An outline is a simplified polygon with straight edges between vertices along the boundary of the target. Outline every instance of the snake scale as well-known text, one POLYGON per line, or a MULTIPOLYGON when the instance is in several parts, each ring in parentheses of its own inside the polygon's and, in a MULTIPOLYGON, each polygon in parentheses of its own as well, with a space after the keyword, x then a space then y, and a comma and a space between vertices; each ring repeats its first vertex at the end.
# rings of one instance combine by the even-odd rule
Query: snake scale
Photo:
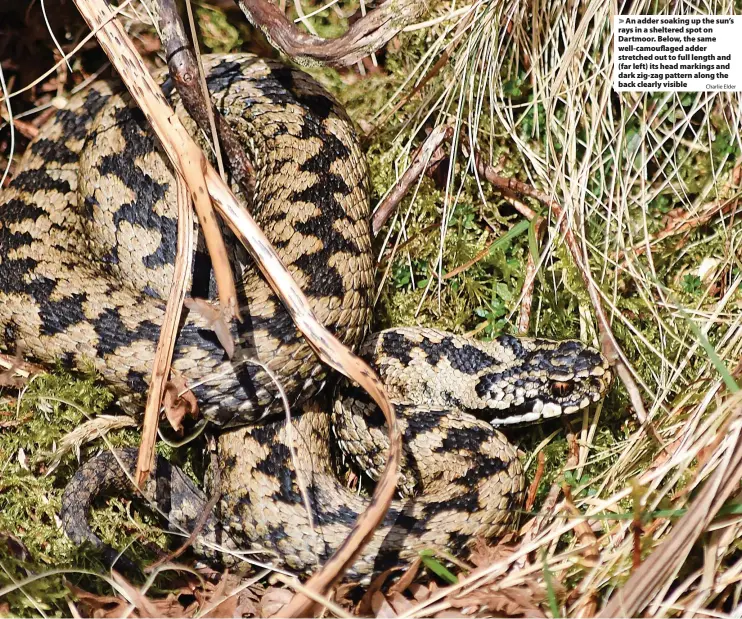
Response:
MULTIPOLYGON (((295 69, 248 55, 205 56, 207 82, 216 106, 241 137, 257 172, 250 210, 311 302, 315 314, 347 345, 357 349, 378 371, 398 412, 406 446, 401 494, 350 572, 363 578, 433 546, 461 552, 476 536, 493 537, 507 529, 520 506, 525 482, 516 450, 493 425, 523 423, 575 412, 602 398, 613 377, 604 357, 582 344, 503 336, 486 343, 432 329, 400 328, 366 336, 371 319, 374 277, 369 220, 368 172, 352 123, 334 99, 309 76, 295 69)), ((169 164, 140 113, 116 83, 98 81, 54 115, 30 146, 13 180, 0 196, 0 327, 5 351, 21 346, 25 354, 46 364, 60 360, 74 368, 96 368, 125 409, 141 410, 173 270, 176 248, 175 185, 169 164)), ((284 308, 236 240, 225 230, 244 320, 231 326, 237 352, 228 359, 207 320, 194 311, 184 312, 172 368, 187 382, 217 438, 220 486, 204 491, 162 457, 146 492, 168 516, 171 526, 189 532, 205 507, 207 492, 219 491, 220 498, 195 545, 196 553, 215 560, 218 547, 230 553, 260 549, 272 560, 304 574, 314 570, 337 548, 368 501, 345 487, 337 478, 335 447, 341 447, 344 457, 374 478, 383 466, 386 435, 383 418, 361 388, 341 381, 332 404, 321 406, 327 371, 301 337, 284 308), (260 364, 268 367, 282 385, 295 414, 288 427, 276 385, 260 364), (310 528, 296 472, 302 476, 315 524, 310 528), (290 456, 288 429, 292 430, 296 459, 290 456)), ((89 541, 113 558, 86 521, 93 498, 105 490, 125 490, 136 459, 132 449, 98 454, 79 469, 64 493, 61 517, 66 533, 76 542, 89 541)), ((188 294, 213 301, 216 289, 207 254, 200 239, 188 294)), ((196 136, 195 125, 184 116, 170 81, 162 88, 196 136)))

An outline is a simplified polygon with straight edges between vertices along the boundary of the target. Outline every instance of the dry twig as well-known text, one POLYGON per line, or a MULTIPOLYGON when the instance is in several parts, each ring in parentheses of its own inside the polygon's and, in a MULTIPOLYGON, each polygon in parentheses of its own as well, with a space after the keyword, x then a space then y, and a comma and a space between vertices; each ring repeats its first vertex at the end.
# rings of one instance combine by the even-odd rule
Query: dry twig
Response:
POLYGON ((178 213, 177 251, 173 273, 173 280, 159 337, 151 376, 142 429, 137 468, 134 478, 140 489, 147 479, 154 465, 156 436, 159 419, 159 413, 166 383, 168 378, 187 286, 190 277, 191 259, 193 251, 193 212, 188 201, 188 190, 182 178, 178 178, 176 182, 178 213))
POLYGON ((364 57, 379 49, 404 28, 422 15, 428 9, 425 0, 388 0, 351 25, 347 32, 334 39, 326 39, 302 32, 291 22, 277 6, 265 0, 238 0, 238 4, 249 21, 257 28, 263 32, 271 44, 300 64, 308 65, 320 63, 335 66, 349 66, 358 62, 364 57))
POLYGON ((532 481, 529 487, 524 507, 524 511, 529 512, 534 505, 539 486, 544 474, 545 464, 545 456, 543 450, 537 454, 537 468, 532 481))
POLYGON ((436 162, 439 158, 434 159, 435 153, 445 139, 450 139, 453 134, 451 128, 446 126, 438 126, 430 134, 425 141, 412 156, 412 161, 407 169, 375 210, 372 219, 372 234, 376 236, 413 184, 418 181, 428 166, 432 163, 436 162))
POLYGON ((235 181, 251 196, 254 189, 255 173, 247 152, 234 131, 208 98, 208 90, 201 65, 189 41, 173 0, 148 0, 148 6, 155 17, 161 34, 170 73, 185 108, 204 133, 211 136, 214 144, 214 150, 221 175, 224 179, 224 172, 219 145, 224 147, 230 170, 235 181))

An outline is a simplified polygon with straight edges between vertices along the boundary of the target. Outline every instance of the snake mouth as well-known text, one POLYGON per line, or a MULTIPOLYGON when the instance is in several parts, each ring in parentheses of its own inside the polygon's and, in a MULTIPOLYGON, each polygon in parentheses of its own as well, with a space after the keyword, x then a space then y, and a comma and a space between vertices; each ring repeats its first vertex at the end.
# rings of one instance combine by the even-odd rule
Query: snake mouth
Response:
POLYGON ((518 405, 512 406, 503 410, 493 411, 496 415, 488 420, 494 426, 510 426, 526 424, 557 417, 566 414, 565 408, 560 404, 553 402, 545 402, 540 399, 529 399, 518 405))

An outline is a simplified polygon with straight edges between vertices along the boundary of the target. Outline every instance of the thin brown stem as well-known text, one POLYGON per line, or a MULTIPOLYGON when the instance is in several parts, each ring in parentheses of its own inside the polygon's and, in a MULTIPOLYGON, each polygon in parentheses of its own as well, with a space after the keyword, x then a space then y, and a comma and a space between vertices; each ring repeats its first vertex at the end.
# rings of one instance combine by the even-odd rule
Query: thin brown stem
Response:
POLYGON ((414 183, 418 181, 428 166, 440 160, 442 153, 436 157, 436 153, 444 139, 449 139, 453 134, 452 128, 447 126, 439 126, 434 129, 423 143, 412 156, 412 161, 407 169, 391 190, 378 206, 375 211, 372 218, 372 234, 376 236, 414 183))
POLYGON ((423 0, 388 0, 351 25, 342 36, 332 39, 327 39, 302 32, 291 22, 277 6, 266 0, 237 0, 238 4, 249 21, 257 28, 263 32, 270 43, 300 64, 308 65, 317 64, 325 64, 333 66, 349 66, 358 62, 364 57, 378 50, 407 26, 423 15, 427 9, 427 3, 423 0))
POLYGON ((525 504, 524 509, 527 512, 532 509, 536 499, 537 492, 544 474, 545 466, 545 456, 543 451, 539 451, 537 458, 537 468, 530 486, 529 487, 525 504))
POLYGON ((208 98, 208 90, 202 68, 187 36, 173 0, 148 0, 148 6, 157 19, 168 64, 169 71, 185 108, 205 134, 211 135, 220 175, 225 177, 220 152, 220 143, 226 153, 229 167, 234 180, 251 196, 254 189, 255 171, 246 149, 236 134, 208 98))
POLYGON ((136 472, 134 478, 138 487, 142 488, 154 466, 155 454, 155 447, 160 408, 166 384, 168 378, 187 286, 190 277, 191 259, 193 251, 193 211, 190 206, 187 187, 179 177, 176 184, 178 212, 177 251, 173 273, 173 280, 157 345, 146 403, 136 472))

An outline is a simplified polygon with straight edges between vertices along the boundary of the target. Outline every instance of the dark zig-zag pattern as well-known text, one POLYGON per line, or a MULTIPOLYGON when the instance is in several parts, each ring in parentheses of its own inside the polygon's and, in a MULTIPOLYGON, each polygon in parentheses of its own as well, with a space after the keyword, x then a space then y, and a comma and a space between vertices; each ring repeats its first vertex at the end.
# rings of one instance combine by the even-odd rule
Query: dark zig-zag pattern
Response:
POLYGON ((153 137, 142 129, 143 115, 137 110, 122 108, 116 115, 117 124, 125 141, 125 149, 120 153, 105 155, 98 166, 101 175, 114 175, 136 194, 133 202, 121 206, 114 215, 114 224, 118 227, 122 221, 161 233, 160 244, 153 253, 143 258, 143 263, 148 269, 174 263, 177 241, 177 222, 173 218, 157 215, 154 210, 155 204, 165 196, 168 185, 157 182, 134 162, 136 158, 155 151, 156 145, 153 137))
POLYGON ((98 337, 97 351, 99 357, 115 352, 120 347, 126 347, 140 340, 144 340, 155 344, 159 339, 160 327, 147 320, 140 322, 136 328, 130 330, 122 321, 118 308, 107 308, 95 319, 90 321, 98 337))

